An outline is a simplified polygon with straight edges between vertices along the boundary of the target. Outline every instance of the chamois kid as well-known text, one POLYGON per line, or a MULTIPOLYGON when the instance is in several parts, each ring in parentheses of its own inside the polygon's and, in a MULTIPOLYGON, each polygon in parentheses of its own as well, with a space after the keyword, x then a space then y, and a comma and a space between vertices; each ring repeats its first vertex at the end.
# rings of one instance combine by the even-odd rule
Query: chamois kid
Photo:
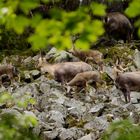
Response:
POLYGON ((87 82, 88 83, 89 83, 93 82, 92 83, 95 88, 97 88, 96 85, 96 83, 98 83, 102 84, 104 82, 101 80, 101 76, 99 72, 95 71, 88 71, 80 73, 79 73, 66 85, 70 86, 85 87, 86 87, 87 82))

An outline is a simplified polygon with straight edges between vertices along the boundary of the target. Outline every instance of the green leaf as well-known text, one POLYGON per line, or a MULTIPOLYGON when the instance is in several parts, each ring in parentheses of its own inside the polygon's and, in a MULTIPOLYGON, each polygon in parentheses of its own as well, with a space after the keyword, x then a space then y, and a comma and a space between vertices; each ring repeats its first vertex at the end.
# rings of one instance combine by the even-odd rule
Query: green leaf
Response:
POLYGON ((22 9, 25 14, 28 14, 30 10, 36 8, 39 4, 39 0, 31 0, 33 1, 29 0, 21 0, 23 1, 19 3, 20 8, 22 9))
POLYGON ((12 25, 15 31, 19 34, 23 33, 23 32, 26 26, 27 27, 28 27, 30 23, 30 20, 23 16, 17 16, 13 22, 13 25, 12 25))
POLYGON ((28 38, 28 40, 32 45, 32 49, 35 50, 35 51, 41 49, 39 48, 43 48, 47 45, 48 41, 47 43, 47 38, 42 36, 37 35, 39 34, 35 34, 31 36, 28 38))
POLYGON ((130 4, 128 8, 127 8, 125 12, 128 16, 132 18, 132 17, 136 17, 136 16, 140 15, 140 0, 133 0, 130 4))
POLYGON ((82 40, 77 40, 75 44, 77 46, 75 47, 83 50, 85 50, 89 49, 90 46, 88 41, 83 40, 81 39, 82 40))
POLYGON ((92 8, 93 15, 100 16, 104 16, 106 14, 105 9, 106 11, 106 6, 105 5, 94 2, 91 4, 91 10, 92 8))
POLYGON ((32 23, 30 25, 34 28, 36 28, 42 19, 41 15, 37 14, 35 14, 32 18, 30 23, 32 23))

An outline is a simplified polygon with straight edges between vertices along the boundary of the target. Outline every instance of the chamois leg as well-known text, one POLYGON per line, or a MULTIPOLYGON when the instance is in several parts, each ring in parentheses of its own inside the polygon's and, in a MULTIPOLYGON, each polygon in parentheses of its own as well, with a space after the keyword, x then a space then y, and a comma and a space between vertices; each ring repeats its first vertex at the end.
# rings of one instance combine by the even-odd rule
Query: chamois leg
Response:
POLYGON ((128 98, 128 102, 132 101, 131 100, 130 94, 130 90, 128 88, 126 93, 128 98))
POLYGON ((98 64, 99 66, 99 70, 102 74, 103 72, 103 65, 104 67, 103 62, 99 62, 98 64))
POLYGON ((130 102, 131 98, 130 97, 130 91, 128 86, 127 85, 123 86, 125 87, 123 90, 124 98, 125 96, 125 101, 126 103, 130 102))
POLYGON ((126 104, 128 102, 127 99, 127 92, 126 91, 124 92, 123 93, 125 100, 126 104))
POLYGON ((129 103, 131 99, 130 96, 130 90, 128 86, 129 85, 125 85, 126 89, 126 94, 128 101, 129 103))

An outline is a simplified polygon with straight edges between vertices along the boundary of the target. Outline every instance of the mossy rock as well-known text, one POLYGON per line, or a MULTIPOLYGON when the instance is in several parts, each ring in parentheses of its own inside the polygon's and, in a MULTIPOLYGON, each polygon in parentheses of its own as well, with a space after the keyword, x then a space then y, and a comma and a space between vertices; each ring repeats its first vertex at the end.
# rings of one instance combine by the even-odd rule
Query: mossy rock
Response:
POLYGON ((71 115, 68 115, 66 118, 66 123, 68 128, 76 126, 76 127, 83 128, 83 127, 86 122, 87 121, 85 121, 82 119, 80 119, 80 120, 71 115))
POLYGON ((115 64, 117 60, 122 61, 126 64, 127 62, 128 64, 130 60, 131 61, 129 57, 127 56, 132 56, 134 52, 134 50, 133 50, 128 47, 124 47, 114 46, 115 47, 107 48, 103 48, 99 50, 104 54, 105 59, 104 57, 104 62, 107 63, 115 64))

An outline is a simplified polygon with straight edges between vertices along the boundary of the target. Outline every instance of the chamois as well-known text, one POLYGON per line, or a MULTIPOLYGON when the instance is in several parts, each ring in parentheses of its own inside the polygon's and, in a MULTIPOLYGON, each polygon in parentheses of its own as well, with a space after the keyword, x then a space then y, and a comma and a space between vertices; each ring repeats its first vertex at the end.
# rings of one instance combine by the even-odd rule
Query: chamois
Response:
POLYGON ((73 55, 77 57, 81 60, 87 62, 88 60, 92 60, 93 62, 94 63, 98 65, 99 65, 99 70, 102 71, 103 69, 103 54, 97 50, 86 50, 88 51, 81 50, 77 50, 75 47, 74 43, 73 42, 72 48, 69 52, 73 54, 73 55))
POLYGON ((101 80, 101 76, 99 72, 95 71, 88 71, 80 73, 79 73, 68 83, 66 84, 69 86, 85 87, 87 86, 85 85, 89 82, 93 82, 92 83, 94 82, 94 85, 93 85, 96 89, 96 83, 98 83, 102 84, 104 82, 101 80))
POLYGON ((128 18, 124 15, 118 12, 110 12, 112 13, 108 13, 105 18, 105 27, 106 31, 110 38, 113 36, 116 39, 123 39, 126 43, 126 41, 130 42, 132 38, 132 36, 133 28, 128 18))
POLYGON ((115 83, 117 88, 121 90, 125 98, 125 99, 126 102, 130 102, 131 101, 130 94, 131 91, 140 91, 140 71, 132 72, 126 72, 122 73, 122 71, 118 70, 116 70, 117 75, 115 79, 115 83))
POLYGON ((0 76, 4 75, 5 74, 9 76, 10 80, 12 80, 13 82, 14 78, 14 77, 18 77, 18 72, 17 68, 10 64, 6 65, 0 65, 0 76))
POLYGON ((39 61, 38 68, 40 68, 41 72, 44 73, 48 72, 51 76, 53 76, 56 81, 63 83, 67 82, 71 80, 72 80, 73 77, 78 73, 86 71, 91 71, 92 69, 92 67, 88 64, 84 62, 80 61, 82 62, 66 62, 62 63, 50 64, 47 63, 45 58, 41 59, 43 58, 39 58, 39 61))

